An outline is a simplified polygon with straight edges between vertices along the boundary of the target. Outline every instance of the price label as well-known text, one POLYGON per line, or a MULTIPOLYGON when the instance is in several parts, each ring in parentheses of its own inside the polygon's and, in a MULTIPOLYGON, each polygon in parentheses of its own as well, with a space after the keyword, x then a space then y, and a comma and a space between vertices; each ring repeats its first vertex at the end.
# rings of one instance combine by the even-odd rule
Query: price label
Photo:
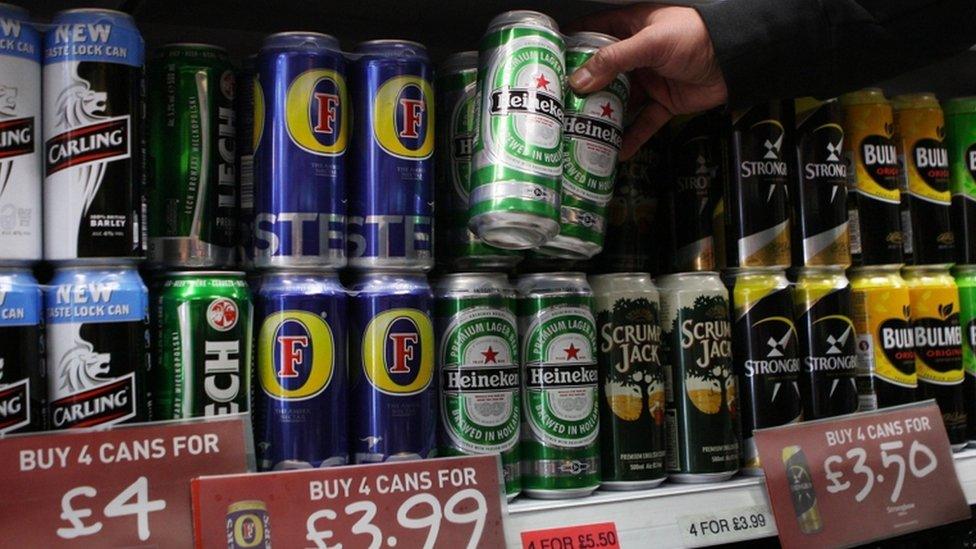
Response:
POLYGON ((680 516, 677 520, 678 526, 681 531, 686 546, 700 546, 734 542, 766 536, 772 536, 776 534, 775 522, 770 509, 762 505, 725 510, 719 512, 680 516))
POLYGON ((522 532, 521 537, 523 549, 592 549, 596 548, 605 549, 620 549, 615 523, 611 522, 604 522, 566 527, 522 532))
POLYGON ((319 549, 409 547, 430 549, 435 547, 492 548, 504 546, 501 507, 503 495, 499 483, 500 466, 497 456, 477 456, 258 474, 205 477, 193 481, 192 490, 196 547, 224 546, 232 538, 241 547, 263 546, 264 542, 285 547, 311 547, 319 549))

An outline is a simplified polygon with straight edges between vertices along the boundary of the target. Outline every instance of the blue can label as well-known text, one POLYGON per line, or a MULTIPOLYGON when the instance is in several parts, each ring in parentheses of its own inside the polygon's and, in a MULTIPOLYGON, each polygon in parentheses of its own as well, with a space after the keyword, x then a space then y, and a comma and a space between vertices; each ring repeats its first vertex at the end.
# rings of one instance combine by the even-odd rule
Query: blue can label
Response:
POLYGON ((36 282, 29 275, 0 273, 0 435, 20 431, 42 429, 44 424, 43 376, 39 354, 43 348, 40 341, 41 327, 41 292, 36 282))
POLYGON ((36 285, 27 286, 15 285, 8 285, 0 283, 0 327, 7 327, 36 325, 40 323, 41 301, 41 295, 36 285))
POLYGON ((41 34, 34 26, 27 22, 17 18, 17 14, 0 12, 0 34, 2 38, 0 42, 0 55, 14 56, 40 63, 41 58, 41 34))
POLYGON ((122 25, 112 19, 118 16, 106 15, 85 20, 74 20, 56 23, 54 28, 45 33, 45 50, 44 55, 46 64, 67 61, 91 61, 124 64, 139 67, 143 66, 144 54, 144 45, 138 30, 128 24, 122 25))
POLYGON ((430 158, 434 150, 433 114, 429 108, 432 104, 433 90, 430 82, 419 76, 409 75, 400 75, 389 79, 380 85, 373 99, 371 123, 373 140, 387 153, 395 157, 410 160, 420 160, 430 158))

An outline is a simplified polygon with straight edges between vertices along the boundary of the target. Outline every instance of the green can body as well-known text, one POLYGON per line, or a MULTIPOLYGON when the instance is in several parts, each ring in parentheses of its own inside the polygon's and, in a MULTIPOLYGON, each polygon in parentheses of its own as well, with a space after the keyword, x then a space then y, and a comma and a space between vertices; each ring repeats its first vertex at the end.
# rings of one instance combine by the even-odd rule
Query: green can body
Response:
POLYGON ((963 388, 967 419, 967 437, 970 442, 976 440, 976 265, 962 265, 954 268, 953 272, 959 294, 960 311, 959 320, 961 329, 962 357, 964 372, 963 388))
POLYGON ((950 171, 951 213, 950 217, 955 239, 956 264, 976 264, 976 97, 964 97, 946 101, 943 106, 945 117, 945 135, 944 142, 947 149, 950 171))

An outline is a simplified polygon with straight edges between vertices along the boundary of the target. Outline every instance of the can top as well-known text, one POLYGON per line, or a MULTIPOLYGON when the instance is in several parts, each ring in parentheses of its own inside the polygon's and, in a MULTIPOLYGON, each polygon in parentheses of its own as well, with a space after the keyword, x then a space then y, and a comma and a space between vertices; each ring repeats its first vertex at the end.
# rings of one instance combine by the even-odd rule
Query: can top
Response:
POLYGON ((212 277, 216 276, 225 277, 245 277, 245 271, 206 271, 202 270, 198 271, 194 270, 195 271, 167 271, 163 274, 170 277, 212 277))
POLYGON ((619 272, 594 275, 589 276, 589 282, 594 292, 598 293, 624 291, 646 291, 655 289, 649 273, 641 272, 619 272))
POLYGON ((130 14, 117 10, 101 8, 74 8, 57 12, 52 19, 52 24, 65 23, 65 22, 78 21, 89 15, 101 15, 112 19, 116 22, 124 22, 130 24, 135 28, 135 20, 130 14))
POLYGON ((957 265, 953 268, 956 274, 962 276, 970 276, 976 273, 976 265, 957 265))
POLYGON ((885 265, 870 265, 852 266, 850 269, 852 275, 865 275, 863 276, 882 274, 899 273, 903 264, 889 264, 885 265))
POLYGON ((467 70, 477 70, 478 66, 478 51, 463 51, 450 55, 440 66, 440 73, 445 74, 459 72, 467 70))
POLYGON ((891 102, 895 110, 928 109, 940 109, 940 104, 935 94, 930 92, 919 92, 921 93, 904 94, 893 97, 891 102))
POLYGON ((817 108, 827 102, 813 97, 799 97, 795 99, 795 111, 798 116, 803 113, 817 108))
POLYGON ((581 31, 569 35, 566 42, 567 48, 573 48, 577 49, 591 47, 595 49, 600 48, 620 41, 618 38, 602 33, 587 31, 581 31))
POLYGON ((918 274, 918 275, 945 274, 950 273, 951 264, 929 264, 927 265, 906 265, 903 269, 903 276, 918 274))
POLYGON ((497 272, 472 272, 468 273, 450 273, 441 276, 434 285, 439 295, 467 294, 471 293, 482 294, 489 292, 514 293, 514 289, 509 282, 506 274, 497 272))
POLYGON ((56 264, 54 270, 59 273, 66 271, 91 271, 114 270, 136 271, 136 263, 133 261, 126 261, 124 260, 116 263, 108 262, 96 262, 76 264, 56 264))
POLYGON ((490 21, 488 28, 486 32, 491 32, 504 27, 517 26, 527 26, 541 28, 549 30, 555 33, 559 33, 559 27, 555 20, 551 17, 536 11, 528 10, 514 10, 499 14, 490 21))
POLYGON ((428 53, 426 47, 421 43, 414 41, 398 39, 376 39, 358 43, 355 47, 354 52, 366 56, 375 56, 387 58, 415 58, 428 59, 428 53))
POLYGON ((15 5, 3 2, 0 2, 0 13, 10 18, 18 18, 24 20, 29 20, 30 17, 27 9, 20 6, 15 5))
POLYGON ((183 48, 206 49, 225 53, 228 51, 224 47, 212 44, 193 42, 173 42, 162 45, 157 49, 160 50, 183 48))
POLYGON ((260 500, 245 500, 243 501, 239 501, 234 503, 229 506, 227 512, 231 513, 244 510, 252 510, 256 509, 265 510, 267 509, 266 504, 260 500))
POLYGON ((976 96, 968 96, 949 99, 943 103, 943 107, 945 114, 949 115, 962 114, 969 114, 976 113, 976 96))
POLYGON ((261 47, 262 50, 269 49, 289 48, 290 49, 329 50, 340 51, 339 41, 334 36, 318 32, 304 31, 286 31, 268 35, 264 40, 261 47))
POLYGON ((874 87, 875 88, 866 88, 852 92, 846 93, 840 96, 841 104, 846 107, 848 106, 872 104, 883 104, 888 102, 882 89, 874 87))
POLYGON ((319 267, 306 267, 298 266, 292 267, 277 267, 261 272, 260 275, 263 279, 276 276, 287 275, 319 276, 325 278, 337 278, 338 274, 335 270, 319 267))
POLYGON ((580 272, 554 272, 552 273, 537 273, 525 274, 519 277, 516 284, 519 294, 526 295, 573 293, 580 293, 587 294, 591 292, 584 273, 580 272))
POLYGON ((358 273, 350 287, 352 295, 362 292, 368 294, 383 293, 397 295, 412 294, 419 290, 430 292, 430 287, 424 274, 420 272, 388 270, 376 270, 358 273))

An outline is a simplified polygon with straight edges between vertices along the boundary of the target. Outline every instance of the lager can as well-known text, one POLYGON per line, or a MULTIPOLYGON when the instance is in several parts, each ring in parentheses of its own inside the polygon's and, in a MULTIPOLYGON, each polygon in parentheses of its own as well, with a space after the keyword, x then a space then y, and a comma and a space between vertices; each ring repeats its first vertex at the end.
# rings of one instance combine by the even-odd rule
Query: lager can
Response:
POLYGON ((44 290, 45 309, 48 398, 52 428, 57 429, 76 428, 147 421, 150 417, 147 393, 149 327, 148 290, 133 265, 124 264, 57 268, 50 284, 44 290))
POLYGON ((844 147, 845 162, 848 167, 848 208, 850 247, 853 264, 865 266, 903 264, 902 248, 903 236, 900 220, 900 170, 894 138, 894 121, 892 108, 879 88, 868 88, 842 95, 840 99, 843 111, 844 147))
POLYGON ((360 57, 352 64, 350 80, 355 99, 355 165, 356 183, 349 188, 348 254, 350 267, 358 269, 392 269, 427 271, 433 267, 433 158, 435 136, 434 114, 433 70, 426 48, 419 43, 402 40, 374 40, 357 44, 355 51, 360 57))
POLYGON ((917 265, 950 264, 955 261, 955 239, 950 220, 951 197, 949 179, 950 175, 948 153, 943 141, 945 127, 943 111, 933 93, 898 95, 891 100, 894 108, 895 136, 902 178, 901 185, 903 252, 906 262, 917 265))
POLYGON ((948 150, 948 159, 950 163, 951 218, 955 242, 955 262, 961 264, 976 264, 976 97, 964 97, 948 100, 944 105, 946 128, 945 144, 948 150))
POLYGON ((801 396, 799 386, 801 355, 799 337, 794 320, 794 293, 783 271, 764 269, 738 269, 732 271, 733 339, 734 367, 738 377, 742 403, 741 414, 743 441, 743 474, 763 475, 754 435, 754 430, 798 422, 801 418, 801 396))
POLYGON ((560 226, 560 200, 563 159, 562 129, 565 74, 565 43, 554 20, 538 12, 518 10, 502 13, 491 21, 479 47, 478 99, 479 104, 469 205, 469 228, 487 244, 508 249, 526 249, 538 247, 558 234, 560 226))
POLYGON ((918 382, 917 400, 934 398, 939 405, 947 434, 954 449, 958 450, 966 445, 967 418, 964 400, 963 381, 962 337, 960 323, 960 294, 947 266, 929 266, 906 267, 903 271, 911 302, 911 324, 914 331, 915 363, 918 382))
POLYGON ((237 152, 236 169, 238 180, 237 206, 239 223, 238 227, 237 262, 241 269, 247 271, 254 269, 254 248, 253 241, 254 219, 254 153, 258 136, 255 130, 255 95, 257 86, 256 79, 256 55, 251 55, 244 58, 240 69, 236 75, 235 109, 237 117, 237 134, 235 147, 237 152))
POLYGON ((45 152, 44 209, 44 257, 52 261, 81 260, 98 263, 107 258, 136 260, 144 256, 145 206, 143 192, 142 131, 144 42, 130 15, 117 11, 98 9, 75 9, 56 13, 44 38, 43 99, 45 152))
POLYGON ((257 268, 292 267, 340 268, 345 266, 346 210, 346 158, 350 135, 350 97, 346 80, 346 62, 334 37, 312 32, 283 32, 266 37, 257 58, 257 76, 254 94, 254 263, 257 268))
POLYGON ((258 500, 247 500, 236 502, 227 507, 226 522, 228 549, 268 549, 272 548, 271 541, 270 519, 265 502, 258 500))
POLYGON ((375 271, 360 274, 351 287, 348 319, 350 360, 350 425, 351 453, 355 463, 367 463, 432 458, 436 451, 437 383, 434 373, 435 342, 432 315, 433 297, 431 287, 422 273, 375 271))
POLYGON ((650 277, 644 273, 615 273, 589 277, 593 289, 597 330, 600 389, 601 476, 603 489, 622 490, 650 488, 663 482, 666 477, 665 406, 666 378, 661 356, 660 297, 650 277))
POLYGON ((48 417, 46 374, 44 360, 42 290, 28 268, 5 268, 0 271, 0 437, 11 433, 46 430, 48 417))
POLYGON ((156 314, 155 362, 153 370, 154 419, 163 420, 242 413, 250 411, 251 385, 253 307, 251 294, 242 272, 226 271, 177 271, 164 274, 158 296, 155 300, 156 314))
POLYGON ((435 321, 438 337, 438 366, 440 386, 440 412, 438 426, 438 456, 497 454, 501 455, 506 494, 510 500, 521 491, 519 449, 521 406, 519 363, 519 347, 515 292, 503 273, 460 273, 444 275, 435 286, 435 321))
POLYGON ((796 325, 799 337, 801 362, 799 382, 802 399, 803 420, 810 420, 857 412, 859 405, 859 395, 856 380, 857 367, 856 332, 851 316, 851 287, 842 266, 832 267, 811 267, 798 269, 794 291, 796 325))
POLYGON ((36 124, 41 125, 41 31, 34 27, 27 10, 8 4, 0 4, 0 35, 6 45, 0 55, 0 71, 3 75, 3 87, 0 91, 0 263, 28 263, 42 258, 41 214, 42 175, 36 124))
POLYGON ((805 534, 815 534, 823 530, 823 520, 816 499, 816 492, 808 461, 801 447, 796 445, 792 445, 783 448, 781 453, 791 496, 800 531, 805 534))
POLYGON ((236 124, 234 105, 235 79, 226 51, 220 47, 204 44, 170 44, 159 49, 148 66, 148 187, 149 259, 152 263, 174 267, 227 266, 232 262, 237 233, 236 124))
POLYGON ((964 402, 966 406, 967 424, 967 437, 971 445, 976 439, 976 266, 968 265, 956 266, 953 273, 959 291, 960 305, 960 318, 962 357, 964 369, 964 402))
POLYGON ((667 470, 671 481, 682 483, 701 483, 727 480, 739 470, 740 446, 736 426, 739 403, 736 378, 733 370, 732 337, 727 290, 716 272, 698 271, 665 275, 656 280, 661 299, 662 357, 666 378, 667 470))

